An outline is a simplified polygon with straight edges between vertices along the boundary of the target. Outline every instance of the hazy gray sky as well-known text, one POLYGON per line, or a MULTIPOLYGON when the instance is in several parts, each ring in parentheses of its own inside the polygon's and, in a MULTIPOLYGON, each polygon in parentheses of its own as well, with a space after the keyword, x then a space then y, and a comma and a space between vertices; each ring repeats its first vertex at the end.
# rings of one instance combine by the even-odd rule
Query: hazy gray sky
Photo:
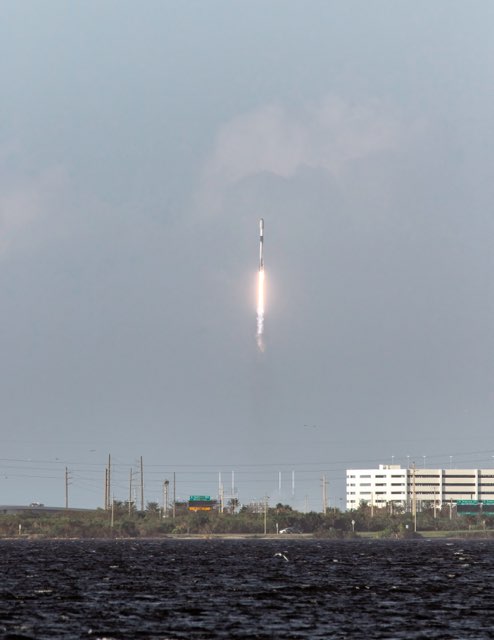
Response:
POLYGON ((0 503, 63 503, 63 470, 71 472, 71 502, 76 506, 101 505, 107 453, 115 458, 115 497, 125 498, 129 468, 143 455, 148 499, 159 499, 161 482, 176 470, 179 496, 216 492, 219 470, 225 479, 233 469, 242 502, 265 495, 320 508, 320 474, 328 474, 331 501, 344 496, 344 469, 411 460, 433 466, 493 465, 494 374, 493 219, 494 183, 494 6, 492 2, 361 1, 33 2, 3 1, 0 6, 0 201, 1 408, 0 503), (258 218, 265 218, 266 352, 258 353, 255 338, 258 218), (297 472, 295 498, 291 497, 291 470, 297 472))

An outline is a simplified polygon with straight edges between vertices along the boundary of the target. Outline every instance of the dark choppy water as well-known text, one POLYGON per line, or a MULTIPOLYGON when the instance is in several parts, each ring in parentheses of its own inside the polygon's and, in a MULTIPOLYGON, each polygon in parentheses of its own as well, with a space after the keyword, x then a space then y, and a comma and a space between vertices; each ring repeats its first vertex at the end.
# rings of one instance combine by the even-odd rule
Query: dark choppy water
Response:
POLYGON ((370 541, 347 542, 283 541, 201 540, 179 541, 0 541, 0 638, 166 638, 272 638, 311 639, 324 638, 406 638, 474 639, 494 638, 494 542, 386 542, 370 541), (286 550, 289 561, 273 554, 286 550))

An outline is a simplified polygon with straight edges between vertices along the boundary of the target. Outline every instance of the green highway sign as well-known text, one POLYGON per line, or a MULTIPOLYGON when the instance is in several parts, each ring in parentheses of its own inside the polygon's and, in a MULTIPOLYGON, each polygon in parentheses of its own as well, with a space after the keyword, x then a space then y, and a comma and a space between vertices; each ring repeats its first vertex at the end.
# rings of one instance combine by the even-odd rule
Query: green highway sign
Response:
POLYGON ((208 496, 192 495, 194 496, 190 496, 189 501, 210 501, 212 497, 208 496))

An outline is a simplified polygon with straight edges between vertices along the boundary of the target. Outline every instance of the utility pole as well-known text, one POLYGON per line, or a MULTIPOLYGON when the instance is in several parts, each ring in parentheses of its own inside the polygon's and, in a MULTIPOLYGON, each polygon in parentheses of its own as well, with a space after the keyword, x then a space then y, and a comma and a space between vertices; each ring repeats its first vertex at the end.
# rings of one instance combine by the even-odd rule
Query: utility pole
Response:
POLYGON ((128 512, 129 516, 131 515, 132 503, 132 483, 133 477, 132 468, 130 468, 129 481, 129 489, 128 508, 128 512))
POLYGON ((267 521, 268 501, 268 497, 269 496, 265 495, 264 500, 264 535, 268 534, 267 533, 267 521))
POLYGON ((109 453, 108 460, 108 468, 107 489, 107 503, 108 509, 110 506, 112 501, 111 498, 111 456, 109 453))
POLYGON ((174 520, 176 516, 176 474, 174 471, 173 476, 173 501, 172 514, 174 520))
POLYGON ((417 530, 417 514, 416 491, 416 473, 415 475, 416 467, 415 462, 413 462, 412 469, 413 476, 412 479, 412 486, 413 490, 412 499, 412 514, 414 522, 414 532, 418 531, 417 530))
POLYGON ((143 464, 143 458, 141 455, 140 460, 140 470, 141 490, 141 511, 144 512, 144 485, 143 464))
POLYGON ((105 467, 105 471, 104 490, 104 510, 106 511, 108 508, 108 469, 109 468, 105 467))
POLYGON ((218 493, 220 506, 219 509, 219 513, 224 513, 225 499, 225 492, 224 485, 222 481, 222 473, 220 470, 218 473, 218 493))
POLYGON ((69 503, 69 495, 68 491, 69 481, 69 474, 68 469, 69 468, 65 467, 65 508, 68 509, 69 503))

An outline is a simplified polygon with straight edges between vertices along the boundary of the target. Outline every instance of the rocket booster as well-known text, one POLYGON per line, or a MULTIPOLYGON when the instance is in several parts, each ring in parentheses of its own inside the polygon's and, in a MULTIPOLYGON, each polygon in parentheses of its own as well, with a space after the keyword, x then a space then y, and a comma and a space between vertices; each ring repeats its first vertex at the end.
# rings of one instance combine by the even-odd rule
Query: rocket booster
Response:
POLYGON ((263 246, 264 224, 264 220, 261 218, 259 222, 259 230, 260 234, 259 239, 259 271, 263 271, 264 269, 263 254, 263 246))

